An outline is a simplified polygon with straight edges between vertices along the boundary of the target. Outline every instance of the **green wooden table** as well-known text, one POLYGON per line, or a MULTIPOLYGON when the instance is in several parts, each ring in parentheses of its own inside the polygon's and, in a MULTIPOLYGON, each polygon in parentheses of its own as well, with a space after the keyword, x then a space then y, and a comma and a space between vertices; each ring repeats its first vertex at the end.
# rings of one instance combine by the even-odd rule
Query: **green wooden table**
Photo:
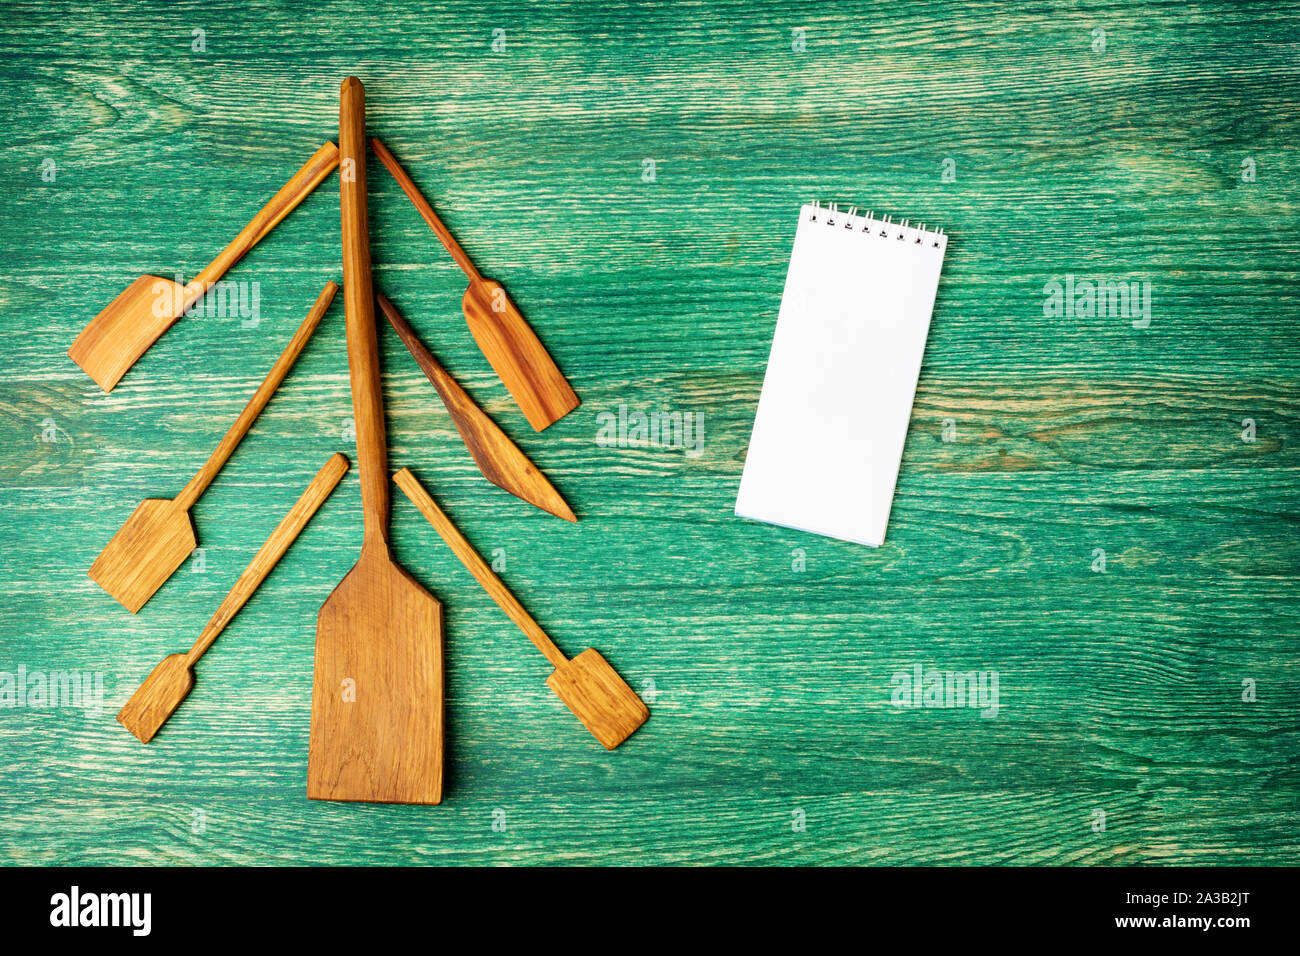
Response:
POLYGON ((0 863, 1229 864, 1295 862, 1297 850, 1300 348, 1296 286, 1300 110, 1300 8, 1227 3, 859 4, 420 4, 380 13, 366 5, 131 3, 117 8, 17 0, 0 17, 0 102, 5 118, 0 296, 6 323, 0 450, 0 674, 76 672, 102 682, 102 702, 0 700, 0 863), (582 396, 583 406, 542 435, 533 434, 474 345, 458 312, 464 278, 378 163, 370 175, 375 276, 436 353, 555 482, 582 518, 575 528, 521 504, 480 479, 430 387, 387 328, 381 334, 393 466, 410 465, 565 650, 598 647, 651 705, 651 721, 616 753, 605 753, 544 686, 548 668, 401 495, 394 500, 395 554, 445 604, 449 739, 446 800, 440 808, 309 803, 305 783, 315 612, 358 555, 361 521, 355 470, 198 669, 196 689, 152 745, 139 745, 112 716, 163 654, 185 650, 262 539, 331 451, 353 452, 342 312, 336 305, 279 394, 194 512, 202 550, 133 618, 87 579, 89 563, 141 497, 175 494, 218 440, 327 279, 340 277, 337 187, 330 180, 227 277, 258 285, 260 320, 184 319, 106 396, 64 356, 75 332, 137 274, 197 271, 337 125, 337 82, 351 72, 368 84, 370 126, 405 162, 486 274, 504 280, 582 396), (952 234, 887 542, 876 550, 742 521, 731 514, 800 203, 817 198, 941 224, 952 234), (897 707, 898 676, 917 669, 998 674, 997 714, 964 707, 897 707), (603 416, 621 408, 699 416, 702 452, 598 442, 603 416), (1045 315, 1053 280, 1150 283, 1150 316, 1045 315))

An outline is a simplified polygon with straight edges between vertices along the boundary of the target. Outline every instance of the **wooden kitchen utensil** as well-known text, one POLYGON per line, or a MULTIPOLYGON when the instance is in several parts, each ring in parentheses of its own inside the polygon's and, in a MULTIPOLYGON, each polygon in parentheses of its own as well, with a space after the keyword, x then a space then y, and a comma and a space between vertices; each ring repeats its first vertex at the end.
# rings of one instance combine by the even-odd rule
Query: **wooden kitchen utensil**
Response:
POLYGON ((392 478, 427 519, 478 582, 551 663, 555 668, 546 683, 606 749, 613 750, 642 725, 650 714, 645 704, 597 651, 588 648, 572 659, 567 659, 469 543, 408 469, 402 468, 392 478))
POLYGON ((487 415, 429 352, 390 300, 380 293, 377 298, 381 310, 439 394, 472 457, 485 477, 500 488, 548 512, 571 522, 576 522, 576 516, 543 474, 487 415))
POLYGON ((220 605, 188 653, 168 655, 150 674, 118 713, 117 720, 141 741, 147 744, 187 696, 193 685, 193 667, 241 609, 275 566, 324 501, 334 489, 348 468, 348 459, 337 452, 324 465, 292 508, 274 529, 220 605))
POLYGON ((209 459, 175 499, 146 499, 136 509, 96 559, 89 571, 90 577, 133 613, 137 612, 195 548, 196 540, 189 510, 210 484, 268 402, 300 354, 331 304, 339 287, 331 280, 325 286, 290 342, 209 459))
POLYGON ((443 684, 440 604, 392 559, 388 540, 389 500, 386 439, 370 266, 366 197, 364 88, 356 77, 347 77, 340 90, 340 148, 343 165, 340 193, 347 341, 364 521, 364 538, 359 560, 322 606, 318 616, 306 795, 312 799, 429 804, 441 802, 443 749, 443 684))
POLYGON ((500 284, 483 277, 403 169, 379 139, 371 138, 372 148, 445 247, 469 278, 470 283, 461 303, 468 325, 478 345, 534 429, 539 432, 578 406, 579 399, 538 338, 500 284))
POLYGON ((219 255, 188 284, 182 285, 174 280, 148 275, 138 278, 95 317, 75 339, 67 353, 105 392, 110 391, 139 357, 219 279, 308 195, 338 164, 338 150, 332 141, 324 144, 270 200, 219 255))

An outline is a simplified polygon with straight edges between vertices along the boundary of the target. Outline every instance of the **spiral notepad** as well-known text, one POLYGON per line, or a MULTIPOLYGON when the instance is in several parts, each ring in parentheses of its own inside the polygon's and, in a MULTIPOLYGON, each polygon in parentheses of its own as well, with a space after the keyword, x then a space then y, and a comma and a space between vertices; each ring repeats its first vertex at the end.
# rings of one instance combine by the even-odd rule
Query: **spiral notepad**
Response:
POLYGON ((873 546, 883 543, 947 241, 942 231, 838 209, 814 204, 801 207, 787 277, 735 509, 738 516, 873 546))

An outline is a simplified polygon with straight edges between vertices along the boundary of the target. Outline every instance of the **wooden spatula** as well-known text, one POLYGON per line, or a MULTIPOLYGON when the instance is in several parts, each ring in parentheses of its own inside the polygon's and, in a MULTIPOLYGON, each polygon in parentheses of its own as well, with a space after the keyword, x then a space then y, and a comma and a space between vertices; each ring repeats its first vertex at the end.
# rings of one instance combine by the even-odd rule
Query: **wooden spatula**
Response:
POLYGON ((386 441, 370 263, 366 199, 364 87, 356 77, 347 77, 340 90, 341 214, 347 340, 364 520, 364 538, 359 560, 326 601, 318 615, 308 767, 307 795, 312 799, 429 804, 441 802, 443 747, 443 684, 440 604, 392 559, 388 540, 389 496, 386 441))
POLYGON ((188 653, 168 655, 155 668, 118 713, 117 720, 141 741, 147 744, 187 696, 193 685, 193 667, 258 588, 346 472, 349 460, 337 452, 327 461, 295 504, 269 536, 218 608, 188 653))
POLYGON ((540 471, 476 403, 429 352, 390 300, 380 293, 377 298, 381 310, 439 394, 466 446, 485 478, 502 489, 548 512, 571 522, 576 522, 576 517, 568 505, 540 471))
POLYGON ((175 499, 145 499, 135 510, 92 564, 88 575, 132 613, 137 612, 195 548, 196 538, 189 510, 210 484, 264 408, 297 359, 334 299, 338 286, 332 281, 327 283, 296 333, 207 462, 175 499))
POLYGON ((557 647, 469 543, 408 469, 402 468, 392 478, 428 520, 472 575, 555 668, 546 683, 606 749, 613 750, 648 720, 649 712, 640 698, 597 651, 589 648, 570 660, 557 647))
POLYGON ((469 278, 470 283, 463 299, 463 310, 470 329, 478 345, 534 429, 540 431, 579 406, 579 399, 538 338, 500 284, 483 277, 403 169, 381 141, 373 137, 370 145, 445 247, 469 278))
POLYGON ((174 280, 148 275, 138 278, 94 318, 75 339, 67 353, 105 392, 111 391, 124 374, 150 346, 244 255, 300 203, 338 164, 338 148, 330 141, 324 144, 270 200, 219 255, 188 284, 182 285, 174 280))

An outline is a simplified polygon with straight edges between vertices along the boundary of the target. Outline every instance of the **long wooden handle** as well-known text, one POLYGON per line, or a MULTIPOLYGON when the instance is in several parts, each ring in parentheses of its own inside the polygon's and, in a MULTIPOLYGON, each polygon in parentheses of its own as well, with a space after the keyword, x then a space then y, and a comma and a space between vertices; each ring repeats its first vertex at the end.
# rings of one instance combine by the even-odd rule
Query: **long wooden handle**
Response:
POLYGON ((248 565, 210 620, 186 656, 188 665, 192 666, 207 650, 265 579, 338 483, 349 467, 348 459, 342 453, 335 453, 320 470, 294 505, 273 531, 248 565))
POLYGON ((333 142, 326 142, 313 155, 253 218, 215 259, 186 286, 184 300, 186 311, 200 297, 314 190, 339 164, 339 151, 333 142))
POLYGON ((375 153, 394 178, 421 215, 445 247, 472 282, 482 280, 482 276, 451 233, 441 221, 431 206, 392 154, 378 138, 372 138, 370 142, 375 153))
POLYGON ((366 183, 365 89, 357 78, 349 76, 340 87, 340 201, 347 344, 366 543, 377 540, 387 543, 389 508, 386 438, 369 248, 366 183))
POLYGON ((394 481, 433 526, 462 563, 498 605, 556 668, 567 662, 567 658, 529 614, 426 491, 408 468, 403 468, 392 476, 394 481))
POLYGON ((301 353, 328 309, 339 289, 336 283, 328 281, 306 317, 285 349, 209 459, 177 497, 177 502, 187 511, 207 488, 265 407, 301 353))

